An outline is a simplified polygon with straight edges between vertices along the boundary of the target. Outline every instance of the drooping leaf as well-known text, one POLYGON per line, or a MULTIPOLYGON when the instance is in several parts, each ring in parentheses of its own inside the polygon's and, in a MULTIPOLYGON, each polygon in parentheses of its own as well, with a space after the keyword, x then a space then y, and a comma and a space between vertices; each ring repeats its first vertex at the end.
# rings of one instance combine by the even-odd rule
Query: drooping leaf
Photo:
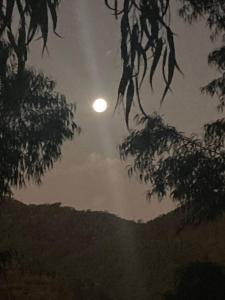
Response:
POLYGON ((125 118, 127 126, 129 127, 129 116, 131 108, 133 102, 134 94, 134 83, 132 78, 129 82, 128 88, 127 91, 126 99, 125 114, 125 118))
POLYGON ((13 16, 13 12, 15 1, 16 0, 7 0, 6 2, 6 6, 5 21, 5 25, 3 26, 7 26, 11 27, 12 18, 13 16))
POLYGON ((52 0, 48 0, 48 5, 50 12, 52 20, 53 26, 53 30, 56 34, 57 22, 57 14, 56 10, 57 6, 56 5, 56 1, 53 2, 52 0))
POLYGON ((174 56, 173 53, 170 52, 169 54, 168 61, 168 78, 166 84, 165 91, 164 89, 163 95, 161 99, 160 104, 162 104, 168 91, 170 88, 170 87, 173 77, 175 66, 174 56))
POLYGON ((164 51, 163 57, 162 68, 163 78, 165 83, 166 83, 167 85, 168 81, 166 77, 165 70, 167 58, 167 46, 164 51))
POLYGON ((153 89, 153 78, 154 74, 159 62, 162 52, 163 47, 163 43, 162 38, 160 38, 157 43, 154 54, 153 59, 153 60, 150 71, 150 84, 153 89))

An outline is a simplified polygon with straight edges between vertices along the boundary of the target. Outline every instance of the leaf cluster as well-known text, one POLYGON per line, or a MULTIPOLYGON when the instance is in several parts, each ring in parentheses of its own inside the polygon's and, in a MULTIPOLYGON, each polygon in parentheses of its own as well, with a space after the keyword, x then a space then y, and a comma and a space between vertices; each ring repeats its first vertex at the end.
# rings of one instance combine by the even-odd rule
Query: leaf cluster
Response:
POLYGON ((0 98, 0 153, 0 195, 1 197, 10 192, 12 187, 21 187, 32 180, 39 185, 42 177, 47 170, 52 168, 55 161, 61 157, 61 146, 64 141, 73 138, 75 131, 79 132, 79 128, 74 121, 74 115, 75 107, 67 103, 65 97, 55 91, 55 83, 43 74, 39 73, 32 69, 26 69, 23 73, 22 80, 18 81, 17 75, 12 72, 8 72, 5 83, 4 92, 0 98))
POLYGON ((202 88, 202 92, 206 93, 212 96, 216 95, 218 97, 219 101, 218 109, 222 112, 225 105, 225 49, 224 45, 225 35, 225 5, 223 0, 180 0, 178 1, 181 5, 179 11, 179 15, 186 21, 190 23, 200 20, 200 19, 204 21, 209 28, 211 32, 210 36, 212 41, 213 40, 218 37, 222 38, 222 44, 219 48, 212 51, 208 56, 208 61, 209 65, 216 66, 217 70, 220 72, 221 76, 217 78, 212 80, 209 84, 202 88))
POLYGON ((225 46, 223 46, 218 49, 215 50, 209 54, 208 61, 210 65, 212 65, 216 66, 221 75, 221 76, 211 81, 209 84, 202 88, 202 92, 208 94, 213 97, 213 96, 217 96, 217 97, 219 101, 218 110, 223 111, 223 110, 225 106, 225 46))
MULTIPOLYGON (((137 118, 138 125, 142 125, 143 129, 139 130, 135 130, 124 140, 119 149, 122 159, 131 159, 132 163, 127 170, 129 175, 137 174, 140 180, 151 186, 146 196, 150 199, 155 194, 161 199, 170 195, 185 211, 186 222, 199 222, 206 219, 210 219, 214 218, 225 210, 225 162, 224 139, 224 132, 219 123, 208 124, 205 128, 204 139, 201 140, 194 136, 186 137, 182 132, 178 132, 175 127, 169 126, 163 122, 162 118, 158 114, 154 114, 147 117, 141 117, 137 118)), ((224 125, 224 119, 220 121, 224 125)))
POLYGON ((124 0, 122 9, 119 8, 119 1, 113 1, 105 0, 107 7, 112 10, 116 18, 120 17, 121 37, 121 55, 123 66, 122 73, 118 90, 118 96, 117 105, 123 102, 125 109, 125 119, 128 126, 130 112, 135 96, 140 109, 143 114, 145 113, 140 100, 139 91, 144 80, 148 74, 150 84, 153 89, 153 79, 157 70, 161 65, 162 71, 162 78, 165 85, 161 100, 161 104, 170 89, 175 69, 181 71, 177 63, 174 39, 174 34, 170 27, 170 0, 124 0))
POLYGON ((43 41, 43 51, 46 47, 49 33, 49 20, 51 17, 53 30, 56 34, 57 20, 58 20, 57 13, 57 9, 61 0, 4 0, 0 2, 0 40, 4 39, 10 46, 13 50, 17 58, 18 62, 18 71, 21 72, 25 67, 25 63, 27 59, 27 53, 30 42, 34 39, 36 35, 40 33, 40 37, 43 41), (16 24, 14 20, 18 20, 16 24))
MULTIPOLYGON (((225 119, 223 118, 204 126, 203 139, 194 136, 186 137, 182 132, 178 132, 175 127, 165 124, 160 116, 156 114, 148 115, 142 107, 139 92, 142 83, 148 71, 150 84, 153 88, 153 80, 157 68, 161 65, 165 87, 161 102, 165 97, 171 85, 175 69, 180 70, 177 64, 173 32, 170 25, 170 1, 129 1, 123 0, 124 7, 119 10, 117 1, 114 1, 114 6, 105 1, 117 18, 121 15, 121 53, 123 64, 123 72, 118 91, 118 102, 123 101, 125 105, 126 123, 128 123, 131 106, 134 101, 135 91, 142 116, 136 117, 137 125, 143 128, 139 130, 133 130, 120 146, 120 154, 123 159, 131 159, 132 163, 127 170, 129 175, 137 174, 140 180, 150 185, 150 189, 147 195, 149 199, 154 193, 160 198, 166 197, 169 192, 172 197, 186 212, 186 221, 195 222, 213 218, 225 210, 225 200, 225 119)), ((215 38, 222 37, 222 45, 218 48, 209 53, 208 60, 209 65, 215 66, 221 75, 200 90, 212 96, 218 96, 219 100, 218 110, 223 111, 225 104, 225 49, 224 45, 225 15, 225 6, 223 0, 178 0, 180 7, 178 11, 181 18, 190 23, 203 19, 210 30, 210 35, 212 42, 215 38)))
POLYGON ((54 162, 61 158, 61 147, 64 141, 72 139, 75 133, 80 131, 74 119, 75 106, 67 103, 65 96, 55 91, 55 82, 43 74, 37 72, 33 69, 26 68, 26 64, 28 52, 28 48, 32 40, 39 34, 43 42, 43 52, 47 46, 47 42, 49 34, 49 24, 51 18, 53 31, 55 34, 58 20, 57 9, 61 0, 5 0, 0 2, 0 106, 0 196, 1 198, 6 195, 11 193, 11 187, 21 187, 31 180, 40 185, 42 177, 48 169, 52 169, 54 162))
POLYGON ((225 8, 224 1, 222 0, 177 0, 177 1, 180 5, 179 14, 184 20, 189 22, 190 23, 197 21, 201 19, 205 21, 207 26, 210 28, 211 32, 211 38, 213 39, 225 29, 225 18, 224 16, 225 12, 225 8))

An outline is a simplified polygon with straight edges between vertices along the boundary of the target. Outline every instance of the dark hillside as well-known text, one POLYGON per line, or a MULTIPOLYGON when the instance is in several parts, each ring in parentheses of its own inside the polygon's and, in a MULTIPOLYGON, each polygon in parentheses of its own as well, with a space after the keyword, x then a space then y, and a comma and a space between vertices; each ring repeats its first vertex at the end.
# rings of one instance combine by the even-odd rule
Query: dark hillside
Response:
POLYGON ((225 265, 225 217, 223 216, 213 223, 202 224, 198 227, 188 226, 179 232, 179 218, 174 211, 153 221, 143 224, 127 221, 110 214, 102 212, 80 211, 57 204, 49 205, 25 205, 15 200, 11 200, 1 203, 0 212, 0 257, 10 257, 6 263, 0 261, 1 278, 0 287, 0 299, 66 299, 86 299, 101 300, 105 299, 128 300, 160 300, 165 291, 172 287, 175 270, 180 266, 189 262, 198 260, 215 262, 225 265))

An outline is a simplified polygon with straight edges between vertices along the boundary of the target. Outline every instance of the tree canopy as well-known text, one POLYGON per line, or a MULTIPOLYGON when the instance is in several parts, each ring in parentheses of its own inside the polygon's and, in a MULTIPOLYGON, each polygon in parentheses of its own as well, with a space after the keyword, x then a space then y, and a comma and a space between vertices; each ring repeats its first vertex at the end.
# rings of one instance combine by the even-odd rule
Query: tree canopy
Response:
MULTIPOLYGON (((139 93, 141 87, 144 80, 148 77, 151 88, 153 88, 153 80, 156 73, 159 68, 161 69, 161 76, 164 87, 161 98, 161 104, 170 90, 175 71, 177 70, 182 73, 177 61, 176 52, 175 35, 174 30, 171 26, 171 9, 178 9, 179 16, 189 23, 203 19, 211 31, 210 36, 212 40, 218 37, 223 37, 225 29, 225 6, 223 0, 176 0, 177 7, 172 6, 172 1, 168 0, 130 0, 116 1, 105 0, 106 5, 114 14, 116 19, 120 19, 121 37, 121 56, 123 68, 120 83, 118 89, 118 95, 117 104, 123 103, 125 108, 125 119, 128 126, 130 111, 134 102, 137 101, 139 107, 142 114, 149 114, 143 108, 139 93)), ((225 87, 224 74, 224 48, 223 46, 209 54, 209 64, 214 64, 223 75, 206 86, 203 90, 211 95, 218 94, 220 102, 220 109, 224 108, 224 85, 225 87)))
POLYGON ((225 167, 224 134, 220 137, 216 132, 216 127, 220 127, 220 119, 212 124, 205 126, 204 138, 203 140, 195 136, 187 137, 182 133, 177 131, 175 127, 170 126, 165 123, 160 116, 156 114, 137 118, 138 125, 142 125, 144 129, 132 131, 119 147, 122 159, 131 159, 131 164, 128 169, 128 174, 131 176, 137 174, 139 179, 150 186, 147 195, 149 199, 155 194, 161 199, 167 196, 171 196, 177 203, 181 205, 185 212, 185 222, 199 222, 206 219, 213 219, 218 215, 225 211, 225 181, 224 177, 225 167))
POLYGON ((56 34, 57 18, 57 9, 60 1, 56 0, 43 0, 39 1, 21 0, 6 0, 0 2, 0 119, 0 198, 10 193, 12 187, 21 187, 31 180, 38 184, 41 182, 42 177, 48 169, 52 168, 54 163, 61 157, 61 147, 64 141, 74 137, 75 132, 79 132, 79 128, 74 120, 75 106, 67 103, 65 96, 55 91, 55 82, 40 72, 26 66, 29 45, 36 35, 40 33, 43 41, 43 52, 45 48, 46 50, 49 31, 49 16, 51 17, 53 30, 56 34))
POLYGON ((35 183, 39 184, 44 173, 49 169, 53 167, 54 162, 58 160, 61 156, 61 147, 64 141, 73 138, 75 131, 80 131, 74 120, 74 115, 75 107, 67 103, 65 96, 55 92, 55 82, 43 74, 37 72, 33 69, 26 69, 23 73, 23 87, 18 86, 17 76, 12 73, 8 73, 4 90, 4 96, 0 100, 0 166, 0 196, 8 193, 12 187, 21 187, 25 185, 27 181, 33 180, 35 183), (22 91, 18 100, 18 90, 22 91))
MULTIPOLYGON (((143 81, 148 77, 152 89, 155 73, 160 67, 164 88, 161 99, 161 105, 170 89, 175 70, 181 71, 178 65, 176 55, 175 35, 171 23, 172 13, 171 15, 172 1, 166 0, 135 0, 113 1, 105 0, 107 7, 113 11, 116 18, 120 18, 121 34, 121 54, 123 69, 119 86, 117 104, 123 103, 125 110, 125 119, 128 127, 130 111, 136 100, 140 109, 140 114, 136 117, 137 127, 142 129, 131 130, 129 135, 120 146, 120 153, 123 159, 129 159, 131 163, 127 171, 130 176, 136 173, 139 179, 149 185, 148 198, 155 194, 160 198, 170 195, 179 204, 186 210, 186 221, 193 222, 214 218, 225 210, 225 118, 218 119, 210 124, 205 124, 202 138, 194 136, 188 137, 173 127, 166 124, 160 115, 147 112, 143 109, 139 93, 143 81)), ((225 23, 225 6, 224 1, 216 0, 197 1, 193 0, 177 0, 177 7, 179 16, 189 23, 203 19, 210 30, 210 37, 212 41, 217 38, 221 38, 222 46, 212 51, 208 57, 209 65, 215 66, 221 75, 201 89, 202 93, 207 93, 212 96, 217 95, 219 100, 218 109, 223 112, 225 104, 225 49, 224 45, 225 23)))
POLYGON ((170 13, 169 8, 170 1, 136 1, 124 0, 122 9, 118 7, 120 1, 114 1, 114 6, 110 6, 110 1, 106 0, 106 5, 113 11, 117 19, 121 14, 121 56, 123 65, 123 69, 118 91, 118 97, 117 104, 124 101, 125 111, 125 119, 128 126, 129 116, 135 94, 140 110, 144 113, 139 94, 139 90, 148 72, 151 88, 153 85, 153 78, 157 68, 160 64, 161 57, 162 59, 162 76, 165 86, 161 100, 162 102, 170 88, 172 81, 175 68, 181 72, 177 62, 174 39, 174 35, 169 25, 169 17, 170 13))

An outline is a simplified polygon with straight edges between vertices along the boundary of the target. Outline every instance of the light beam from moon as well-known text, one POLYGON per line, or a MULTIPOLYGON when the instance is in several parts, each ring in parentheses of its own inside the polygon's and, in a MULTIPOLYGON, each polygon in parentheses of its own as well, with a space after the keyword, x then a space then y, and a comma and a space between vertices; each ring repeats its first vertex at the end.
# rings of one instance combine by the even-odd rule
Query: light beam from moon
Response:
POLYGON ((100 98, 98 99, 97 99, 94 101, 92 106, 94 110, 95 111, 99 113, 101 113, 105 111, 106 111, 107 107, 107 103, 106 100, 105 100, 101 98, 100 98))

